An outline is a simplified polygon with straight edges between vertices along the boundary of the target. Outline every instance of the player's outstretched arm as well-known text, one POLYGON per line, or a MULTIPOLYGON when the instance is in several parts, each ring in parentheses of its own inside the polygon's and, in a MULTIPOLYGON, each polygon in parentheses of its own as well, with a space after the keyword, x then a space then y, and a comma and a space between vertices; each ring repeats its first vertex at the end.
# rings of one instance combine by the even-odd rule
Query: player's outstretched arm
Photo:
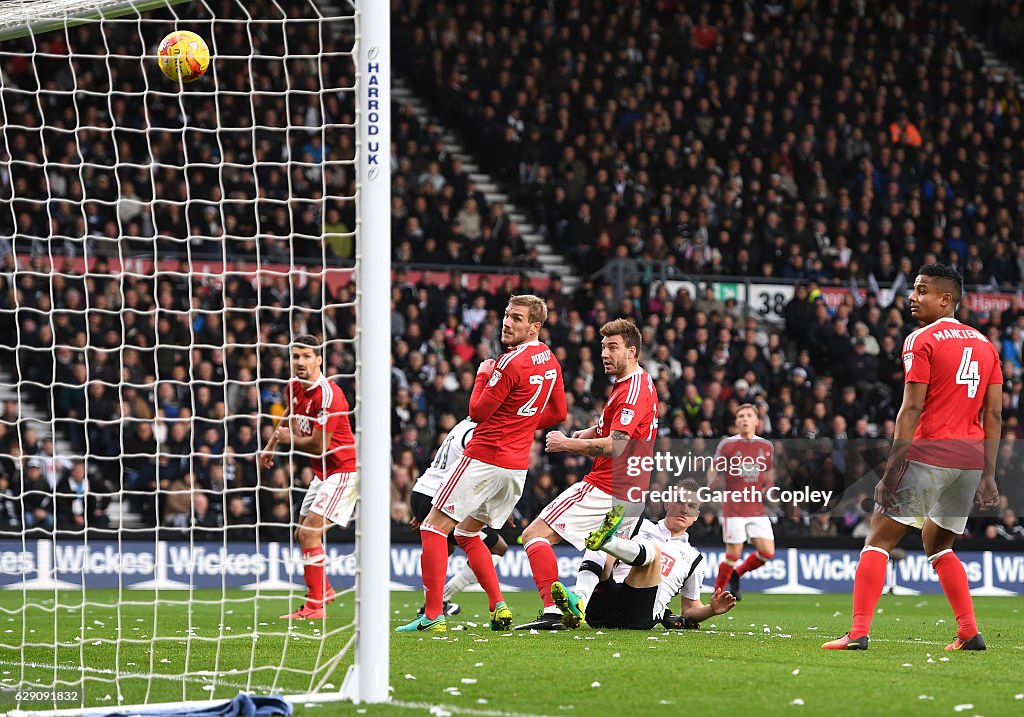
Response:
POLYGON ((287 425, 287 421, 289 416, 289 411, 286 410, 284 414, 278 419, 274 426, 274 430, 269 441, 260 456, 260 463, 263 467, 268 469, 273 466, 274 458, 274 453, 279 441, 277 430, 283 425, 287 425))
POLYGON ((575 439, 591 439, 597 437, 597 425, 593 425, 586 429, 575 431, 572 433, 571 437, 575 439))
POLYGON ((895 507, 894 492, 899 482, 899 477, 912 441, 920 422, 928 387, 926 383, 908 382, 905 386, 903 401, 897 416, 893 443, 883 476, 876 486, 874 499, 876 503, 888 509, 895 507))
POLYGON ((598 457, 616 457, 622 454, 629 440, 629 435, 623 431, 612 431, 611 435, 601 438, 570 438, 560 431, 553 431, 547 435, 546 448, 549 453, 564 452, 571 452, 581 456, 598 457))
POLYGON ((717 615, 725 614, 736 606, 736 599, 730 592, 717 588, 711 597, 709 603, 705 605, 699 600, 692 600, 685 598, 681 598, 681 616, 698 623, 717 615))
POLYGON ((998 488, 995 479, 995 474, 998 450, 1002 427, 1002 385, 993 383, 988 386, 984 398, 982 418, 985 438, 985 464, 982 475, 982 479, 976 492, 975 501, 979 508, 983 510, 993 508, 998 504, 999 498, 998 488))

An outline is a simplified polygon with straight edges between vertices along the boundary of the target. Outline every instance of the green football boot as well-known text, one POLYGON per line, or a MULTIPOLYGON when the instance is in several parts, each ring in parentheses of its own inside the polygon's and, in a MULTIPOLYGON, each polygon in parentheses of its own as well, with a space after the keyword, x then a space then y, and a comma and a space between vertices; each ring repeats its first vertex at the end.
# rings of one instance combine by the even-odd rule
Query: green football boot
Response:
POLYGON ((497 603, 494 610, 490 614, 490 628, 494 631, 507 631, 511 629, 513 618, 512 613, 504 601, 497 603))
POLYGON ((433 632, 442 633, 447 632, 447 627, 445 617, 441 615, 431 621, 424 615, 418 617, 410 623, 397 627, 395 632, 433 632))
POLYGON ((625 506, 620 504, 615 506, 607 513, 600 526, 587 537, 585 541, 585 548, 592 550, 600 550, 618 530, 624 518, 626 509, 625 506))
POLYGON ((552 597, 556 605, 561 611, 563 615, 562 621, 565 626, 573 629, 578 628, 585 618, 585 609, 582 601, 577 594, 569 590, 560 582, 556 581, 551 588, 552 597))

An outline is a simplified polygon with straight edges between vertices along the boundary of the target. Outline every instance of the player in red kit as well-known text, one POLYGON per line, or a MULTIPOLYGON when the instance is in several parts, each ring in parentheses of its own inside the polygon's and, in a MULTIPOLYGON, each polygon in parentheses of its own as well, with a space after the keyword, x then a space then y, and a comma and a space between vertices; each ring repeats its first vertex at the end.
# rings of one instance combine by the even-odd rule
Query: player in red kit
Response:
POLYGON ((568 591, 558 579, 557 559, 551 546, 563 540, 584 551, 587 536, 599 528, 614 505, 623 506, 623 519, 615 533, 630 538, 644 512, 644 493, 649 487, 649 471, 625 481, 625 471, 613 471, 613 461, 625 462, 635 454, 650 457, 658 424, 658 397, 652 378, 638 363, 642 339, 637 326, 623 318, 602 325, 602 360, 605 372, 613 377, 614 383, 598 424, 568 437, 557 430, 547 435, 547 449, 550 453, 566 451, 595 458, 592 469, 582 481, 571 486, 549 504, 523 533, 522 539, 544 607, 538 619, 516 629, 559 629, 578 626, 585 616, 585 607, 601 578, 605 557, 596 551, 586 551, 573 592, 568 591))
POLYGON ((511 297, 504 315, 501 338, 508 349, 498 360, 488 359, 480 364, 470 402, 469 417, 478 424, 463 456, 434 496, 433 507, 419 528, 423 547, 421 565, 425 594, 425 614, 396 630, 403 632, 423 631, 440 632, 447 631, 443 609, 443 595, 448 561, 447 538, 452 529, 489 601, 492 630, 509 630, 513 617, 502 597, 491 555, 480 535, 485 525, 500 529, 522 495, 535 430, 556 425, 565 420, 567 408, 560 366, 548 347, 537 339, 548 312, 543 300, 531 294, 511 297))
POLYGON ((296 537, 302 551, 303 569, 307 592, 303 607, 281 618, 320 619, 325 617, 324 607, 334 599, 334 591, 326 578, 323 535, 332 524, 347 526, 353 511, 358 489, 355 443, 348 416, 349 406, 341 389, 323 375, 320 340, 310 334, 296 337, 292 347, 293 378, 286 387, 287 412, 275 431, 262 456, 262 466, 272 467, 276 446, 281 445, 308 456, 315 475, 302 503, 296 537))
POLYGON ((972 502, 984 509, 995 506, 999 499, 994 473, 1002 422, 1002 376, 997 349, 978 331, 957 321, 953 315, 962 296, 962 276, 947 266, 932 263, 920 269, 909 299, 912 315, 924 325, 906 338, 903 348, 905 391, 896 422, 894 441, 882 479, 875 488, 875 511, 855 575, 852 628, 846 635, 821 646, 828 650, 867 650, 870 625, 884 585, 889 554, 911 527, 922 529, 922 544, 957 619, 957 636, 945 650, 985 650, 985 643, 978 629, 966 572, 952 549, 955 538, 964 531, 972 502))
POLYGON ((773 483, 773 465, 774 445, 766 439, 756 435, 759 417, 756 407, 750 404, 743 404, 738 408, 735 421, 738 433, 722 440, 715 453, 716 469, 712 471, 710 484, 713 489, 725 488, 726 497, 722 505, 724 542, 726 546, 726 558, 720 563, 714 586, 716 590, 728 587, 731 594, 740 600, 739 578, 745 574, 761 567, 774 557, 774 535, 771 522, 766 514, 763 499, 767 490, 773 483), (741 563, 743 544, 749 540, 755 550, 741 563))

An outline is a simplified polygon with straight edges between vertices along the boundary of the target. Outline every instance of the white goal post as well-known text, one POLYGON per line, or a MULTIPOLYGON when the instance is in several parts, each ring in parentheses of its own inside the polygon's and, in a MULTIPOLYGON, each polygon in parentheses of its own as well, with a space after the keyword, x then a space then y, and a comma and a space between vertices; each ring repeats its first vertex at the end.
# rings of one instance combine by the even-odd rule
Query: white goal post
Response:
POLYGON ((372 703, 389 701, 390 577, 390 332, 391 58, 389 4, 378 0, 9 0, 0 4, 0 269, 9 258, 10 303, 0 302, 0 319, 18 327, 11 367, 0 361, 0 384, 13 373, 8 399, 17 403, 16 421, 0 416, 0 477, 12 465, 20 486, 30 486, 34 461, 42 464, 50 489, 27 488, 13 499, 24 516, 20 536, 0 530, 0 548, 23 556, 23 573, 0 576, 0 629, 0 688, 78 688, 78 701, 25 706, 33 714, 95 714, 145 707, 190 708, 223 702, 235 693, 278 694, 296 705, 344 700, 372 703), (288 343, 307 329, 323 335, 324 374, 347 392, 355 429, 360 494, 354 521, 354 553, 327 552, 327 575, 340 575, 336 601, 323 624, 278 619, 298 605, 304 591, 293 497, 287 524, 263 508, 266 473, 285 471, 292 495, 301 497, 303 453, 293 449, 246 486, 234 468, 258 460, 278 411, 281 360, 288 368, 288 343), (180 86, 159 74, 155 55, 160 36, 178 30, 193 30, 209 44, 211 65, 199 82, 180 86), (252 515, 252 549, 232 540, 250 527, 229 514, 238 498, 252 515), (165 500, 186 494, 184 522, 163 522, 165 500), (256 449, 234 449, 228 436, 251 421, 256 449), (88 477, 77 495, 63 492, 61 476, 80 466, 88 477), (180 414, 169 419, 161 407, 163 388, 173 386, 180 414), (210 412, 193 381, 224 397, 210 412), (61 528, 61 504, 88 516, 61 528), (64 319, 83 327, 84 343, 72 341, 64 319), (152 489, 136 467, 152 457, 152 489), (172 350, 185 365, 161 364, 161 351, 172 350), (119 326, 120 346, 108 347, 110 321, 119 326), (37 516, 30 507, 40 495, 52 505, 37 516), (103 523, 88 523, 94 494, 103 523), (96 45, 82 49, 82 29, 95 33, 96 45), (148 422, 154 453, 142 450, 148 422), (240 316, 248 336, 228 323, 240 316), (112 414, 96 418, 96 408, 110 405, 112 414), (252 303, 231 294, 240 284, 252 303), (52 453, 35 453, 48 437, 52 453))
POLYGON ((361 333, 359 349, 361 383, 370 390, 361 394, 359 417, 360 433, 359 454, 361 474, 369 479, 362 481, 362 511, 357 527, 357 547, 360 570, 357 587, 357 633, 356 658, 342 691, 354 701, 381 702, 389 700, 390 582, 390 267, 391 246, 390 209, 391 182, 390 147, 391 48, 390 43, 390 3, 373 0, 357 0, 358 29, 355 54, 357 66, 359 150, 357 154, 360 201, 358 207, 359 310, 361 333))

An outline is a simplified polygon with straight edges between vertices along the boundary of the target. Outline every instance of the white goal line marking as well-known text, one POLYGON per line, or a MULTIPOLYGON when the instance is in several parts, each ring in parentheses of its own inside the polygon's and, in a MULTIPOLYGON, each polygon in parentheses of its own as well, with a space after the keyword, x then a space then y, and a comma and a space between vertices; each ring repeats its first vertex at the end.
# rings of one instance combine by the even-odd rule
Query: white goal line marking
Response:
POLYGON ((397 700, 390 700, 386 705, 409 709, 429 710, 433 713, 436 708, 454 714, 460 714, 473 715, 477 717, 550 717, 546 715, 516 712, 510 712, 494 709, 482 709, 426 702, 412 702, 397 700))
POLYGON ((273 691, 272 687, 263 685, 228 682, 210 675, 208 679, 184 675, 172 675, 160 673, 151 674, 126 672, 118 672, 112 669, 73 665, 56 665, 45 663, 0 661, 0 666, 11 667, 19 667, 23 666, 28 668, 67 671, 100 675, 109 675, 121 679, 147 679, 168 680, 178 682, 182 681, 196 684, 207 685, 215 683, 220 686, 253 690, 273 691))
MULTIPOLYGON (((715 638, 728 637, 768 637, 778 639, 790 639, 814 641, 822 641, 826 636, 817 632, 810 634, 795 634, 763 633, 751 632, 751 630, 734 630, 715 628, 710 630, 701 631, 702 634, 715 638)), ((871 638, 871 643, 891 643, 905 645, 909 647, 918 646, 944 646, 949 643, 945 641, 929 641, 913 639, 900 640, 900 639, 871 638)), ((1024 646, 1020 645, 1009 646, 1014 650, 1024 650, 1024 646)), ((672 634, 684 635, 683 631, 672 631, 672 634)))

